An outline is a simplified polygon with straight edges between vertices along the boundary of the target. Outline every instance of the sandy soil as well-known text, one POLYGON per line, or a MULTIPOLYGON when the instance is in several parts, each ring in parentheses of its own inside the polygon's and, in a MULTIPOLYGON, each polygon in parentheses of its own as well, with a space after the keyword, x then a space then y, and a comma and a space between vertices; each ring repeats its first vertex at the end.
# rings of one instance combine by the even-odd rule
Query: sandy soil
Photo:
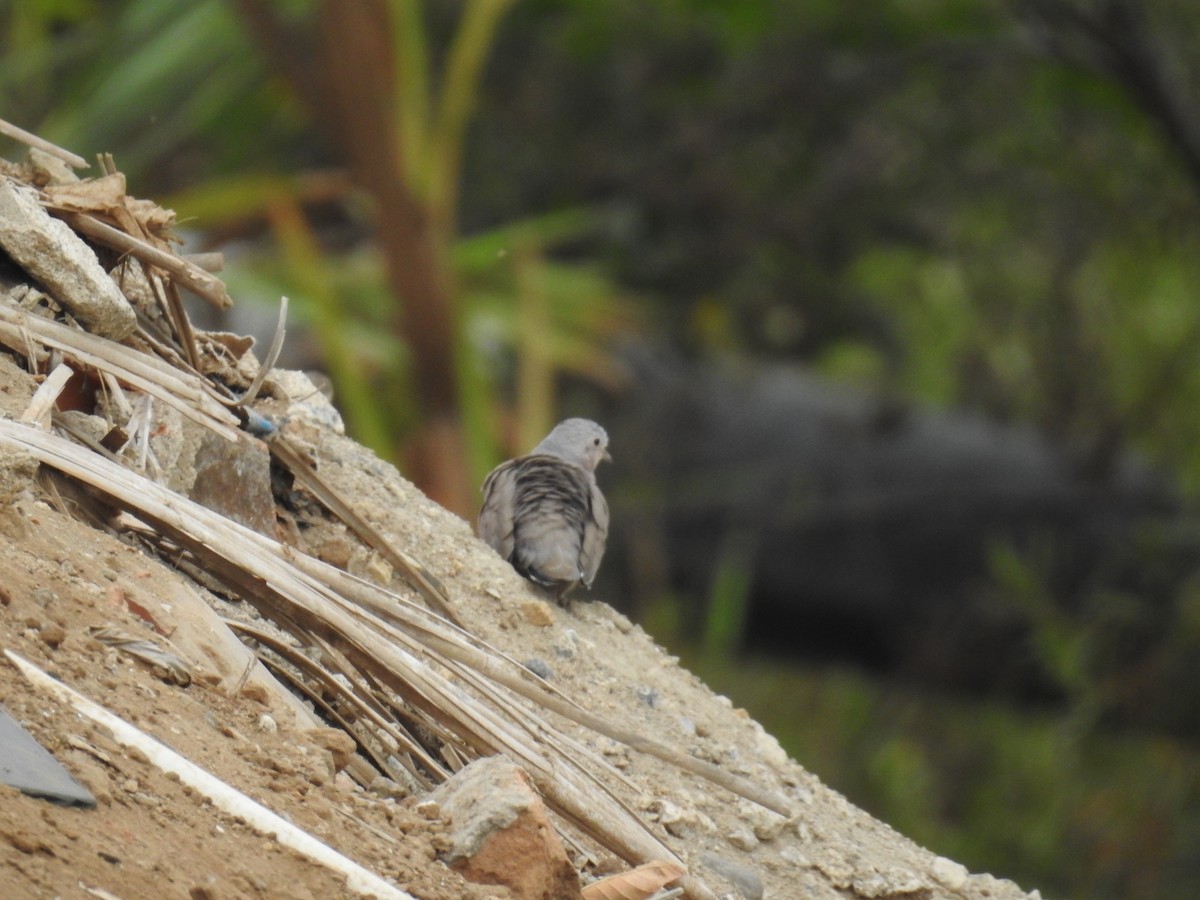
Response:
MULTIPOLYGON (((940 860, 849 804, 785 754, 744 711, 712 693, 637 627, 602 603, 550 606, 456 518, 433 504, 389 467, 344 437, 323 431, 310 442, 321 472, 382 532, 441 578, 468 627, 517 659, 541 667, 556 686, 595 713, 782 792, 799 812, 788 821, 689 774, 563 721, 562 728, 598 750, 638 788, 625 798, 706 883, 728 896, 827 897, 1011 898, 1028 896, 1015 886, 940 860)), ((289 715, 252 690, 230 695, 213 679, 199 678, 185 688, 95 639, 88 629, 104 625, 151 637, 146 621, 131 613, 127 600, 162 598, 183 581, 226 615, 252 615, 246 604, 228 604, 131 539, 80 522, 53 506, 41 483, 9 473, 10 498, 0 516, 0 647, 10 648, 416 897, 438 900, 508 896, 503 888, 468 885, 436 858, 446 844, 446 824, 417 814, 417 797, 385 797, 359 787, 336 768, 319 735, 296 728, 289 715)), ((0 804, 0 897, 327 898, 347 895, 339 879, 242 825, 124 749, 86 721, 34 692, 11 665, 0 663, 0 700, 100 801, 95 811, 64 808, 5 789, 0 804)), ((339 522, 312 511, 279 533, 304 550, 353 570, 369 570, 371 556, 339 522)), ((0 366, 0 392, 8 414, 24 405, 34 384, 14 366, 0 366)), ((624 865, 596 847, 588 847, 598 872, 624 865)), ((391 588, 410 593, 397 577, 391 588)))

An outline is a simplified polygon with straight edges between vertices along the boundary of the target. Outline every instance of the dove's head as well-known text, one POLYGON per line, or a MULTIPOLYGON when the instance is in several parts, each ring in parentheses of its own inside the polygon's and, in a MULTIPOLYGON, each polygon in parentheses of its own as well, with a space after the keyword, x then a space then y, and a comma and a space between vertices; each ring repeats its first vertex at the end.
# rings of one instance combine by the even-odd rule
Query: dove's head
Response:
POLYGON ((601 461, 612 461, 608 451, 608 435, 601 426, 590 420, 579 418, 570 418, 561 422, 534 448, 533 453, 555 456, 593 472, 601 461))

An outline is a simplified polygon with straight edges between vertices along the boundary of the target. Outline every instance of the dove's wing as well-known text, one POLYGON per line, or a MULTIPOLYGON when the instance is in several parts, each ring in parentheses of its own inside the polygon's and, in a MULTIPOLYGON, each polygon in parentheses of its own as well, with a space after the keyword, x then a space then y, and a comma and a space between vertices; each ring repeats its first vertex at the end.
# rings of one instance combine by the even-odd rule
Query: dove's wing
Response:
POLYGON ((488 475, 482 487, 483 501, 478 521, 479 536, 506 560, 511 560, 514 541, 514 513, 517 469, 522 460, 516 459, 501 464, 488 475))
POLYGON ((606 542, 609 525, 609 512, 607 503, 593 477, 590 489, 589 517, 585 520, 580 557, 580 567, 584 584, 590 588, 597 572, 606 547, 606 542))
POLYGON ((553 456, 531 455, 522 458, 516 472, 513 533, 514 541, 511 562, 518 571, 531 579, 547 585, 571 585, 582 578, 581 551, 585 528, 589 515, 591 477, 584 469, 553 456))

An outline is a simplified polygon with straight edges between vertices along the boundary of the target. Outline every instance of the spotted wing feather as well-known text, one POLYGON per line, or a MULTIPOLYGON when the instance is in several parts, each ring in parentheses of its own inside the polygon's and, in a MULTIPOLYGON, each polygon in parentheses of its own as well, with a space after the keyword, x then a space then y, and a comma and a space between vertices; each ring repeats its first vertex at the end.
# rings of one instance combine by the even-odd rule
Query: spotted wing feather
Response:
POLYGON ((514 515, 516 471, 521 459, 515 459, 502 464, 492 471, 485 481, 482 489, 484 497, 478 521, 479 536, 506 560, 510 560, 513 548, 514 515))
POLYGON ((579 467, 550 456, 524 456, 515 475, 513 546, 510 562, 523 575, 547 586, 565 589, 583 578, 583 549, 585 534, 591 521, 592 480, 589 473, 579 467))

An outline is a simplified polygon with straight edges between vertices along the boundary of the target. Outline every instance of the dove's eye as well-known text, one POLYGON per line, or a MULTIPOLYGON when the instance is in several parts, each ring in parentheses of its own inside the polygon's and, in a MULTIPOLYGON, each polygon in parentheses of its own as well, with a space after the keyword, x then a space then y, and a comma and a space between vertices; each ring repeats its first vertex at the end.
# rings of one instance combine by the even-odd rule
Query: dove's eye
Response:
POLYGON ((600 439, 596 437, 593 441, 593 445, 595 446, 599 446, 600 444, 600 439))

